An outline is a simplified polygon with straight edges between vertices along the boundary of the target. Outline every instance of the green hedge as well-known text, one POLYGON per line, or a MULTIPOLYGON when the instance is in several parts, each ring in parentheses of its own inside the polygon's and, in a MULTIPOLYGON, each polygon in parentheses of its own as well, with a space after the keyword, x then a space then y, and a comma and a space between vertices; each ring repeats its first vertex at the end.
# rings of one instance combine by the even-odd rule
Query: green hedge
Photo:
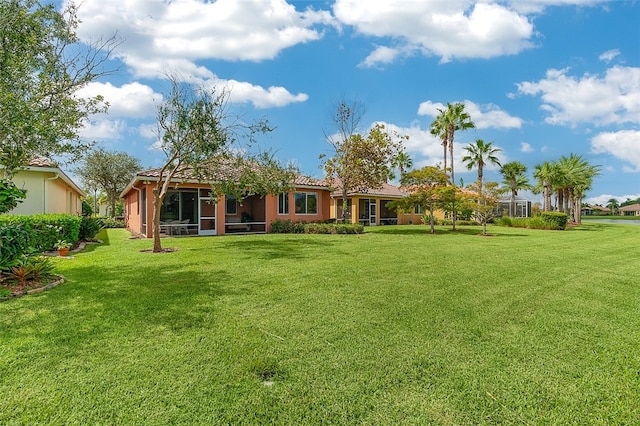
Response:
POLYGON ((556 230, 562 230, 566 228, 568 217, 565 213, 555 212, 542 212, 541 214, 528 218, 520 218, 502 217, 495 220, 495 224, 502 226, 520 228, 556 230))
POLYGON ((0 226, 0 271, 4 271, 8 270, 25 254, 31 251, 29 244, 29 233, 25 230, 23 226, 15 224, 4 224, 0 226))
POLYGON ((557 227, 554 229, 560 229, 562 230, 566 228, 568 221, 568 216, 566 213, 556 212, 541 212, 539 217, 542 217, 544 221, 557 227))
POLYGON ((364 231, 364 226, 361 224, 346 224, 324 223, 309 223, 304 225, 304 232, 308 234, 362 234, 364 231))
POLYGON ((291 220, 276 220, 271 223, 271 233, 289 233, 324 234, 360 234, 364 232, 364 226, 361 224, 345 224, 327 223, 313 222, 309 223, 301 222, 295 222, 291 220))
POLYGON ((0 226, 13 225, 20 225, 25 229, 29 237, 29 241, 28 246, 38 251, 42 251, 53 250, 55 243, 59 240, 64 240, 74 245, 79 239, 79 234, 81 221, 81 217, 68 214, 41 214, 28 216, 18 215, 4 215, 0 216, 0 226))

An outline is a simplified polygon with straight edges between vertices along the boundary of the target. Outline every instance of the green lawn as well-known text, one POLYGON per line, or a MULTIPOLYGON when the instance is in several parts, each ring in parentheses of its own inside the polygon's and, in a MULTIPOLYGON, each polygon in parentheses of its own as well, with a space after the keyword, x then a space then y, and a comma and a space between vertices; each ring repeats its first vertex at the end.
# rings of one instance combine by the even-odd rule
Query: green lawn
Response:
POLYGON ((269 235, 163 239, 164 246, 178 248, 174 253, 152 254, 139 251, 152 245, 151 240, 130 240, 122 229, 99 235, 106 241, 68 259, 55 259, 67 282, 44 293, 0 303, 0 424, 456 424, 640 424, 640 226, 591 223, 565 231, 488 228, 494 237, 477 237, 478 228, 464 228, 456 234, 440 227, 436 236, 417 226, 368 228, 365 235, 269 235))

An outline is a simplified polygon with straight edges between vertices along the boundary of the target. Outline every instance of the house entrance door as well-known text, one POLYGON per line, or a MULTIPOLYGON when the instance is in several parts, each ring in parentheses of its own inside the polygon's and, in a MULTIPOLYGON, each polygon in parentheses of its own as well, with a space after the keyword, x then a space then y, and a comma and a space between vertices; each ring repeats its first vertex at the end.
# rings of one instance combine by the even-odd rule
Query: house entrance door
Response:
POLYGON ((376 200, 369 200, 369 224, 374 227, 377 223, 376 206, 376 200))
POLYGON ((207 191, 201 189, 199 198, 198 221, 198 235, 216 235, 216 204, 211 199, 207 191))

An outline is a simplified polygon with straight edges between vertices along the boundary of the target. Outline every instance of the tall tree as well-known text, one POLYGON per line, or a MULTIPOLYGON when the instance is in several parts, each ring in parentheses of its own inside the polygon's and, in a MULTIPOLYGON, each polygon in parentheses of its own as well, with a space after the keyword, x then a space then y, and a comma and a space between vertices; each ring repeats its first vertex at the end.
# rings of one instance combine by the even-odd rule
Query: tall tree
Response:
POLYGON ((140 160, 124 152, 108 151, 103 148, 97 148, 86 155, 80 167, 75 168, 74 172, 80 177, 85 188, 97 189, 102 191, 107 195, 111 208, 110 215, 113 217, 116 213, 116 203, 120 194, 135 175, 141 168, 140 160))
POLYGON ((4 167, 4 174, 8 178, 35 156, 51 157, 69 154, 77 158, 88 149, 89 144, 80 140, 79 131, 87 117, 95 113, 105 111, 107 106, 101 97, 84 98, 77 95, 78 90, 109 72, 105 67, 111 53, 118 43, 114 37, 88 45, 80 43, 75 32, 79 22, 74 4, 70 3, 63 12, 57 12, 53 4, 43 5, 37 0, 2 0, 0 6, 0 164, 4 167))
MULTIPOLYGON (((450 160, 450 172, 451 184, 455 186, 454 167, 454 146, 455 132, 475 128, 475 125, 471 119, 470 115, 465 111, 465 107, 463 103, 447 103, 446 109, 438 109, 439 114, 432 123, 430 127, 432 134, 439 135, 448 148, 450 160)), ((456 212, 455 203, 456 197, 453 197, 454 206, 452 208, 452 216, 453 228, 455 231, 456 217, 456 212)))
POLYGON ((531 186, 526 175, 527 167, 522 163, 517 161, 513 161, 502 166, 501 173, 503 176, 503 182, 508 190, 511 192, 509 213, 511 217, 515 217, 516 205, 516 197, 520 189, 529 189, 531 186))
POLYGON ((464 148, 467 153, 462 160, 466 165, 468 170, 472 170, 475 166, 478 171, 478 179, 480 183, 480 189, 482 189, 484 168, 487 163, 500 166, 500 163, 497 154, 503 150, 493 147, 492 142, 486 143, 481 139, 477 139, 475 143, 471 143, 464 148))
POLYGON ((413 161, 411 157, 405 152, 407 151, 401 150, 396 156, 393 162, 393 167, 398 169, 399 173, 401 178, 405 173, 407 171, 413 167, 413 161))
POLYGON ((418 206, 428 210, 430 215, 430 233, 435 234, 435 217, 434 213, 442 199, 441 192, 448 184, 448 177, 445 171, 437 167, 432 166, 428 166, 421 169, 411 171, 401 177, 401 188, 409 195, 397 201, 394 206, 401 210, 408 211, 418 206))
POLYGON ((340 189, 343 206, 343 215, 342 220, 346 222, 348 194, 352 192, 360 192, 372 189, 378 189, 393 176, 393 168, 397 161, 397 156, 403 149, 403 142, 409 137, 400 135, 395 132, 389 133, 384 125, 377 123, 371 128, 366 136, 362 136, 358 131, 358 127, 363 115, 363 107, 356 102, 349 103, 341 101, 338 105, 333 121, 338 131, 336 135, 325 135, 328 142, 332 148, 332 155, 328 156, 324 154, 320 156, 327 179, 335 187, 340 189))
POLYGON ((611 198, 607 201, 607 205, 606 206, 610 209, 611 213, 611 215, 615 215, 620 205, 619 201, 615 198, 611 198))
MULTIPOLYGON (((450 164, 450 170, 451 184, 455 183, 454 170, 454 146, 455 132, 475 128, 475 125, 470 116, 466 111, 463 103, 447 103, 446 109, 438 109, 439 114, 429 128, 437 130, 442 134, 443 130, 446 137, 446 144, 449 150, 450 164)), ((441 138, 444 136, 440 134, 441 138)))
POLYGON ((159 145, 165 156, 165 162, 159 172, 159 178, 153 191, 153 222, 153 252, 161 252, 160 229, 160 212, 165 197, 175 177, 187 176, 212 183, 212 193, 214 197, 231 192, 238 200, 248 195, 274 193, 290 187, 293 178, 292 169, 284 168, 267 153, 251 155, 248 146, 242 147, 238 145, 241 139, 249 144, 255 141, 254 135, 271 131, 268 121, 264 119, 246 125, 228 110, 228 91, 205 87, 193 87, 170 76, 171 89, 157 110, 159 145))
POLYGON ((444 115, 440 114, 434 119, 430 125, 429 130, 432 135, 439 138, 443 147, 443 166, 442 170, 447 172, 447 151, 448 147, 447 140, 447 124, 444 119, 444 115))
POLYGON ((576 223, 581 223, 581 211, 582 199, 585 192, 591 188, 592 182, 594 177, 600 175, 600 166, 590 164, 579 155, 572 153, 568 156, 562 156, 558 163, 558 173, 559 177, 558 182, 559 189, 563 195, 563 211, 568 214, 571 220, 576 223))
POLYGON ((552 210, 551 201, 551 196, 553 192, 553 188, 554 182, 556 182, 558 178, 558 169, 556 163, 546 161, 543 163, 535 166, 534 171, 534 177, 538 182, 534 188, 534 192, 543 194, 543 211, 547 212, 552 210))

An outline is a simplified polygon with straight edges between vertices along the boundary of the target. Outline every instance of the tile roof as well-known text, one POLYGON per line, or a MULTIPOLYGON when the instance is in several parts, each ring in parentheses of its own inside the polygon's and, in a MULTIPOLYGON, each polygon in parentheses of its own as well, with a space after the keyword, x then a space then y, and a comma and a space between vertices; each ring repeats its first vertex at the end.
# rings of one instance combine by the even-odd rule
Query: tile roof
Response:
MULTIPOLYGON (((323 180, 321 180, 304 175, 298 173, 293 183, 296 186, 303 186, 323 188, 328 188, 328 184, 323 180)), ((136 175, 139 178, 145 178, 145 177, 158 179, 160 175, 161 168, 155 168, 138 172, 136 175)), ((181 180, 198 181, 198 180, 193 170, 186 170, 175 175, 173 180, 181 180)), ((228 176, 232 176, 239 171, 228 164, 219 166, 219 173, 228 176)))
POLYGON ((636 211, 640 211, 640 203, 634 203, 636 204, 626 205, 628 206, 619 207, 619 209, 618 210, 623 212, 627 211, 632 212, 636 211))
POLYGON ((28 162, 27 166, 34 167, 58 167, 57 163, 50 159, 43 157, 34 157, 28 162))
MULTIPOLYGON (((362 195, 383 196, 397 198, 401 198, 407 194, 396 186, 388 183, 384 183, 380 188, 371 189, 367 189, 363 191, 352 191, 348 192, 347 196, 362 195)), ((338 197, 342 196, 341 189, 341 183, 339 179, 334 179, 334 182, 332 196, 334 197, 338 197)))

